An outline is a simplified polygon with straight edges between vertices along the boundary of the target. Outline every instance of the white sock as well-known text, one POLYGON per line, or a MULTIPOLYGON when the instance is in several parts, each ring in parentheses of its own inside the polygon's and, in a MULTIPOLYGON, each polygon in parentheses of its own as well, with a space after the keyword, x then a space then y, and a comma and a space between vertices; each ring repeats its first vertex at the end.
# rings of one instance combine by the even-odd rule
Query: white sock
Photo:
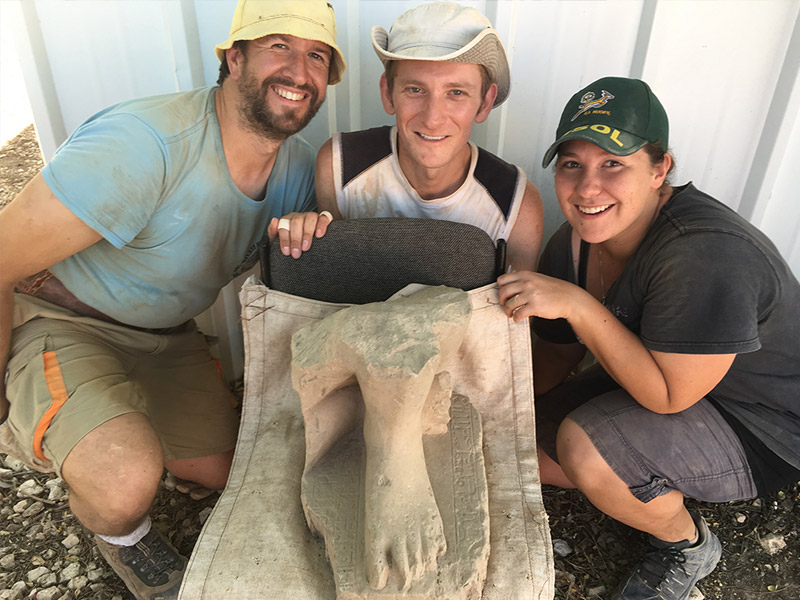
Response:
POLYGON ((110 536, 97 534, 101 539, 111 544, 118 546, 132 546, 138 543, 150 530, 152 525, 150 516, 148 514, 143 520, 131 533, 121 536, 110 536))

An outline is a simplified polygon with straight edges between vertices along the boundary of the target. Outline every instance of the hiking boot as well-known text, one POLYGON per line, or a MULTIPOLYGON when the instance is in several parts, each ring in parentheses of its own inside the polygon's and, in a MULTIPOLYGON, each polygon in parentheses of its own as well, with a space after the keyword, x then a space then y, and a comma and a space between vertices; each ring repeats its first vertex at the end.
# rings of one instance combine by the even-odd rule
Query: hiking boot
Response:
POLYGON ((669 544, 650 535, 649 543, 655 548, 648 552, 634 571, 622 580, 612 596, 612 600, 685 600, 690 594, 696 582, 710 574, 716 566, 721 556, 721 545, 719 540, 709 529, 703 518, 694 511, 690 511, 698 531, 698 541, 695 546, 691 546, 688 540, 669 544))
POLYGON ((119 546, 111 544, 95 535, 95 540, 101 554, 126 585, 137 600, 177 600, 187 561, 167 540, 152 527, 146 536, 133 546, 119 546))

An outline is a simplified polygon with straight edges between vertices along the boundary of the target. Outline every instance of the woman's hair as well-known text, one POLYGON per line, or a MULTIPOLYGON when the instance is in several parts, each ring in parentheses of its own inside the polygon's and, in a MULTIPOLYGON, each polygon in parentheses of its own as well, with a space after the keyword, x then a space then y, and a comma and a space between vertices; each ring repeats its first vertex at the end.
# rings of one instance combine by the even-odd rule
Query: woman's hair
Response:
POLYGON ((650 142, 642 148, 648 155, 652 166, 654 167, 662 163, 666 154, 670 154, 672 161, 670 167, 662 184, 662 187, 665 186, 671 185, 670 177, 676 166, 675 156, 670 151, 666 150, 657 142, 650 142))

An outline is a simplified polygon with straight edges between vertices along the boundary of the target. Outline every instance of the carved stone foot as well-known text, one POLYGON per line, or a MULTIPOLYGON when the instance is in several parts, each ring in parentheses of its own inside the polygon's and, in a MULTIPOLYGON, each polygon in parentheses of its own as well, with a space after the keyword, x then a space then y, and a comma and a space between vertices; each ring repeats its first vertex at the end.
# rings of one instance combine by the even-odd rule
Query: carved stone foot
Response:
MULTIPOLYGON (((297 332, 293 338, 292 382, 300 398, 306 426, 306 464, 303 481, 303 505, 309 525, 324 536, 340 593, 352 585, 352 560, 340 560, 343 553, 352 558, 352 528, 336 526, 342 522, 357 523, 362 572, 372 590, 386 591, 380 597, 418 597, 409 594, 414 588, 429 589, 442 579, 438 574, 448 542, 441 510, 452 510, 452 502, 442 508, 433 491, 423 441, 424 432, 447 432, 452 384, 443 367, 456 354, 466 332, 471 306, 468 296, 463 291, 440 287, 428 289, 395 301, 348 308, 297 332), (357 489, 345 492, 333 479, 354 479, 357 489), (356 427, 363 415, 363 433, 356 427), (354 448, 363 447, 363 456, 354 448)), ((484 502, 486 497, 481 457, 481 488, 484 502)), ((452 464, 453 456, 436 458, 452 464)), ((441 597, 425 593, 424 598, 441 597)))

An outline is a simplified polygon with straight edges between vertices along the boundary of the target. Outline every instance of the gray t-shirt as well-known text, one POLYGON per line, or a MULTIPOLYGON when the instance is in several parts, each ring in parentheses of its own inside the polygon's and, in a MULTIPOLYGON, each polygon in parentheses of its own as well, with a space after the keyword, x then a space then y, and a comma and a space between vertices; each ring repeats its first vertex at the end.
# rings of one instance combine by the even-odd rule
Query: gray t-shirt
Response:
MULTIPOLYGON (((676 189, 606 297, 605 304, 625 326, 638 335, 648 349, 673 353, 704 354, 737 354, 729 371, 707 397, 784 461, 800 470, 800 284, 772 242, 759 230, 729 208, 688 184, 676 189)), ((572 264, 571 228, 567 222, 552 236, 538 265, 540 272, 578 284, 572 264)), ((539 336, 554 343, 570 343, 578 340, 565 320, 534 319, 534 332, 539 336)))

